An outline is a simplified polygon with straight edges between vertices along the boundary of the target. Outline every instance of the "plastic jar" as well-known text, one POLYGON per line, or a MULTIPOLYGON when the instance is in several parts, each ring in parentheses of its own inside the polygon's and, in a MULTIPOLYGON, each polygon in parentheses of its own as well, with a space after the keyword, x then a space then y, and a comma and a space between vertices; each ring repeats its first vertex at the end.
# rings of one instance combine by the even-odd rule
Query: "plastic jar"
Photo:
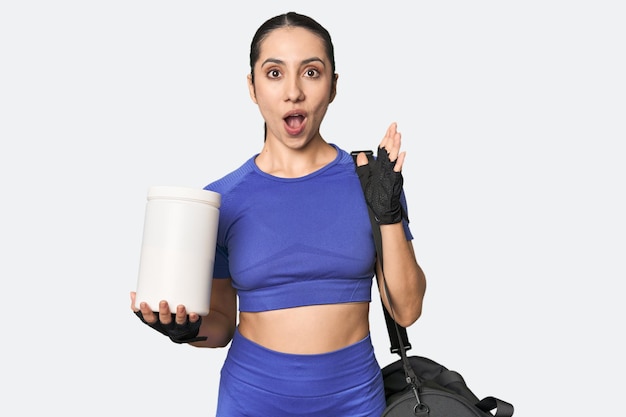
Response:
POLYGON ((153 186, 148 190, 135 303, 137 308, 142 301, 147 303, 153 311, 158 311, 161 299, 167 301, 173 313, 180 304, 185 306, 188 313, 194 312, 200 315, 208 315, 210 306, 210 298, 221 197, 219 193, 196 188, 165 186, 153 186))

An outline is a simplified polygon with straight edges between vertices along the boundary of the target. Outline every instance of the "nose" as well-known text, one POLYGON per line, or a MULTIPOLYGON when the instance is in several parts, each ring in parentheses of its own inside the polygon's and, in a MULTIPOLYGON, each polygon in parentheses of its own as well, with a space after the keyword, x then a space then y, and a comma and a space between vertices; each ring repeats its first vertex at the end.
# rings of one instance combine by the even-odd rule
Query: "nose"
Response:
POLYGON ((304 93, 301 85, 301 81, 299 77, 291 77, 288 79, 286 79, 285 86, 285 101, 298 102, 304 100, 304 93))

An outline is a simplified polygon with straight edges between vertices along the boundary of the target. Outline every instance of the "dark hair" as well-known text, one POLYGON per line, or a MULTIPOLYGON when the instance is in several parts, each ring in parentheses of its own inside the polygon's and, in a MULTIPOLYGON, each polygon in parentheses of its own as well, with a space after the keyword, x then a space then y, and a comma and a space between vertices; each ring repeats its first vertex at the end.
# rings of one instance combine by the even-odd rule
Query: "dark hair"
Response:
POLYGON ((252 40, 250 50, 250 58, 251 78, 254 83, 254 66, 259 58, 261 45, 262 42, 273 30, 286 27, 298 27, 307 29, 321 38, 324 43, 325 49, 331 64, 332 74, 335 73, 334 47, 329 32, 315 20, 305 15, 299 14, 295 12, 289 12, 269 19, 258 28, 252 40))

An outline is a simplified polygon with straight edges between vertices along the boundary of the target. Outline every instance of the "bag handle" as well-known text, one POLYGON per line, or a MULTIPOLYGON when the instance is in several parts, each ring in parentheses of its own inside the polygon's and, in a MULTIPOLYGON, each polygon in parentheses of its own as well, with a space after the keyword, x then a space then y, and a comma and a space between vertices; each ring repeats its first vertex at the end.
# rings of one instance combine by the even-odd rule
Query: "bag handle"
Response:
MULTIPOLYGON (((406 353, 411 348, 405 327, 400 326, 395 320, 394 316, 393 305, 384 274, 382 239, 379 225, 371 208, 367 205, 373 235, 379 264, 381 268, 383 284, 386 297, 390 308, 388 312, 383 304, 383 309, 385 316, 385 320, 391 344, 391 352, 400 354, 407 384, 410 385, 417 402, 413 410, 416 417, 424 416, 428 416, 428 407, 421 402, 418 391, 418 380, 411 366, 406 353)), ((514 410, 513 405, 496 397, 490 396, 484 398, 474 405, 478 408, 488 413, 495 409, 496 411, 494 417, 512 417, 514 410)), ((462 376, 454 371, 450 371, 441 375, 438 382, 444 386, 454 382, 464 381, 462 376)), ((356 157, 359 153, 364 152, 370 161, 373 160, 373 151, 354 151, 350 153, 356 166, 356 157)))
MULTIPOLYGON (((405 328, 399 325, 395 319, 393 304, 384 273, 382 239, 380 227, 371 208, 367 205, 374 240, 382 277, 378 279, 382 279, 384 292, 389 305, 389 311, 383 306, 388 331, 392 347, 391 348, 392 353, 398 353, 401 358, 405 375, 406 382, 410 385, 417 402, 414 411, 415 415, 419 417, 423 413, 427 412, 427 408, 421 402, 418 391, 418 382, 417 377, 411 366, 405 351, 411 348, 405 328)), ((373 160, 373 152, 369 151, 353 151, 351 154, 356 167, 356 156, 362 152, 366 153, 369 161, 373 160)))
MULTIPOLYGON (((412 347, 408 339, 407 331, 405 327, 399 325, 383 305, 383 311, 386 325, 390 342, 390 349, 391 353, 400 354, 400 346, 403 346, 404 350, 408 352, 412 347)), ((375 219, 375 215, 368 206, 368 214, 370 219, 376 250, 382 271, 382 240, 379 225, 375 219)), ((365 150, 361 151, 352 151, 351 155, 356 166, 356 156, 361 152, 365 153, 369 161, 372 161, 374 157, 372 150, 365 150)), ((389 306, 391 306, 391 302, 388 297, 389 306)))
POLYGON ((496 409, 496 414, 495 412, 494 417, 510 417, 514 414, 514 409, 513 405, 507 402, 495 397, 490 396, 482 399, 475 405, 481 410, 491 414, 492 410, 496 409))

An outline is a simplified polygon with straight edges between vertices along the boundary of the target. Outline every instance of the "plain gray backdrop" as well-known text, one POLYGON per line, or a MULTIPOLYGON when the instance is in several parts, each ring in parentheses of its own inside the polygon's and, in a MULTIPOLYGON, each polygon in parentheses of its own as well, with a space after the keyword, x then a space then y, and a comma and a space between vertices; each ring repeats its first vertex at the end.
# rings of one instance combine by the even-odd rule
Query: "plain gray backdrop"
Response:
MULTIPOLYGON (((269 17, 292 10, 313 16, 331 32, 336 50, 338 92, 321 130, 325 139, 347 150, 375 148, 390 123, 397 120, 407 155, 404 173, 416 254, 429 282, 422 318, 408 330, 414 354, 428 357, 462 373, 477 396, 497 396, 516 405, 515 416, 615 414, 623 389, 625 248, 624 151, 626 105, 625 12, 620 1, 569 1, 307 2, 111 1, 4 1, 0 6, 0 189, 2 193, 0 285, 4 312, 2 336, 0 414, 15 416, 214 416, 219 373, 227 349, 208 350, 176 345, 140 323, 129 309, 129 293, 136 285, 147 188, 153 185, 203 186, 229 172, 262 148, 262 120, 246 89, 249 43, 257 27, 269 17)), ((371 315, 376 354, 382 366, 393 361, 376 291, 371 315)))

